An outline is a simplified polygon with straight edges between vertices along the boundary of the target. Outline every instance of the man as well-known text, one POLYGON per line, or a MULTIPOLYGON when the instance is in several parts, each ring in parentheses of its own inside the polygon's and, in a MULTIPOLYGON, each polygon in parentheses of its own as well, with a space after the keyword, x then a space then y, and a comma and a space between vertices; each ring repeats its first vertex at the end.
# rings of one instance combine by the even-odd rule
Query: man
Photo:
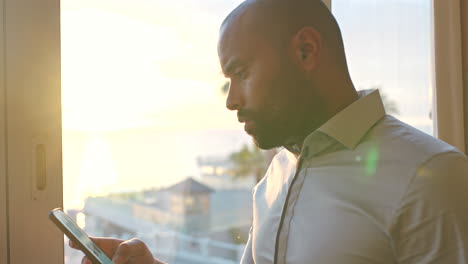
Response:
MULTIPOLYGON (((221 65, 225 74, 231 81, 226 107, 237 112, 239 121, 245 123, 245 131, 252 136, 259 147, 266 149, 283 146, 283 150, 275 156, 266 175, 254 189, 254 211, 251 232, 241 263, 274 264, 398 263, 468 263, 468 212, 463 203, 468 200, 468 159, 452 146, 431 137, 385 114, 379 91, 356 92, 348 72, 340 30, 329 10, 318 0, 247 0, 234 10, 222 24, 218 50, 221 65)), ((125 241, 103 238, 94 240, 119 263, 157 263, 143 242, 136 240, 125 241)))

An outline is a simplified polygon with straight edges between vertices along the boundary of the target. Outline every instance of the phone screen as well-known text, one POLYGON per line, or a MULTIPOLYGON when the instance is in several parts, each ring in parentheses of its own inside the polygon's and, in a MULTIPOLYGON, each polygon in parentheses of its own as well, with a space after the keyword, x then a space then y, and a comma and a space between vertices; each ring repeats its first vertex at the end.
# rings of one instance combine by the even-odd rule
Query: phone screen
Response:
POLYGON ((112 264, 112 262, 102 250, 89 238, 83 230, 79 228, 74 221, 59 208, 54 210, 49 213, 50 219, 73 241, 80 245, 86 255, 94 262, 101 264, 112 264))

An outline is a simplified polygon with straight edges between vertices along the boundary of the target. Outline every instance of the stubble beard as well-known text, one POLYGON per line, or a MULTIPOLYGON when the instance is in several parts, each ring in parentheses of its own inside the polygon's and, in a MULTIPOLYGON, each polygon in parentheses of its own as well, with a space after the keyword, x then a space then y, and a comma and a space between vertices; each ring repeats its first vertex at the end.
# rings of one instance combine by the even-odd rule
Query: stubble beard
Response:
POLYGON ((255 125, 253 129, 246 131, 249 135, 251 135, 256 146, 260 148, 265 150, 280 147, 284 145, 288 135, 291 131, 290 132, 291 125, 286 123, 288 121, 281 118, 264 118, 260 119, 255 120, 255 125))

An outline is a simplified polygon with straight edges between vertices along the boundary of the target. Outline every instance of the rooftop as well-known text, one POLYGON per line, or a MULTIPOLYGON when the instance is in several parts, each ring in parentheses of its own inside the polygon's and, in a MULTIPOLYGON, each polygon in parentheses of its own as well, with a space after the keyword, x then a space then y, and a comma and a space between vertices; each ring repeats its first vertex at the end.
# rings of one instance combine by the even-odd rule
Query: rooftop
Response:
POLYGON ((190 177, 185 180, 169 187, 165 190, 165 191, 173 193, 184 194, 191 194, 210 193, 214 191, 214 190, 190 177))

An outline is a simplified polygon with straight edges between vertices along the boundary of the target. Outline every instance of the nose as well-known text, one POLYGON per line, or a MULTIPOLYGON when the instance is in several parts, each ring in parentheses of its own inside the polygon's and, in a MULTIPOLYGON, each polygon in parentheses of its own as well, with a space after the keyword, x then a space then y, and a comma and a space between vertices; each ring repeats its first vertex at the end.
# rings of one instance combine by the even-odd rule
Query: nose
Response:
POLYGON ((242 94, 237 84, 231 81, 229 85, 229 89, 228 94, 226 101, 226 107, 230 110, 239 110, 241 107, 243 103, 242 94))

